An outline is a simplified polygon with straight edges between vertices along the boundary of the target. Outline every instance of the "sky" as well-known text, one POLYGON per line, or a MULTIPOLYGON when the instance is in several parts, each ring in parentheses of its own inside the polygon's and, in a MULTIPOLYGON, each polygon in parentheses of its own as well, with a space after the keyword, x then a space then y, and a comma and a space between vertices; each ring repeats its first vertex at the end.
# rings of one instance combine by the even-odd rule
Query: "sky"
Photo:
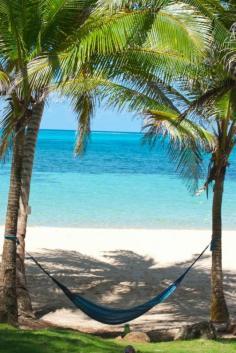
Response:
MULTIPOLYGON (((96 113, 92 122, 92 131, 113 131, 136 132, 140 132, 141 128, 141 116, 135 116, 128 112, 124 112, 120 113, 113 109, 107 109, 104 107, 98 107, 96 113)), ((75 113, 71 110, 68 103, 55 99, 54 101, 47 106, 45 112, 41 126, 41 129, 52 129, 71 130, 75 130, 77 126, 75 113)))

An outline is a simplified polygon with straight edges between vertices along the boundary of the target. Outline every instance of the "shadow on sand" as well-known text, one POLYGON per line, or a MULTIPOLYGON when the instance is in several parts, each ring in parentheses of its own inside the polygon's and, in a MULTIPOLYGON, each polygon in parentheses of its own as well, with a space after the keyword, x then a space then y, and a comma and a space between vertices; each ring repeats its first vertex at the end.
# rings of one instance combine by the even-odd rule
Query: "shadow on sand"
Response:
MULTIPOLYGON (((89 257, 75 251, 45 250, 43 254, 33 254, 41 264, 65 285, 74 291, 79 293, 96 302, 115 307, 125 308, 142 303, 154 296, 175 280, 194 259, 166 267, 158 268, 158 264, 151 258, 144 257, 130 251, 119 251, 103 253, 104 261, 89 257)), ((182 285, 171 298, 145 315, 146 321, 150 315, 158 314, 157 318, 163 316, 169 325, 185 322, 194 322, 208 319, 210 296, 210 280, 209 267, 195 266, 187 276, 182 285)), ((38 317, 61 308, 67 308, 76 311, 72 304, 47 276, 31 261, 27 260, 27 273, 28 283, 34 307, 38 317)), ((236 280, 236 274, 225 272, 225 289, 228 303, 232 317, 236 317, 236 300, 235 296, 236 280)), ((201 264, 208 263, 209 255, 203 257, 201 264)))

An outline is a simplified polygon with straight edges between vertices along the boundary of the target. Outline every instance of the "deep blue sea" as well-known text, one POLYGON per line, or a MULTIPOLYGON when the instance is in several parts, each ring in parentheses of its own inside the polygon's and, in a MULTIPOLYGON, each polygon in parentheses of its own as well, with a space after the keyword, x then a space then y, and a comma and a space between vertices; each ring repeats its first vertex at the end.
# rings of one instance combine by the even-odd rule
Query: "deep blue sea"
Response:
MULTIPOLYGON (((175 167, 168 157, 161 143, 151 150, 149 146, 143 144, 142 134, 136 133, 119 133, 97 132, 92 133, 86 153, 82 158, 74 157, 73 149, 76 135, 74 131, 40 130, 34 169, 30 201, 32 213, 29 219, 29 225, 41 225, 57 227, 92 227, 121 228, 155 228, 206 229, 210 227, 211 221, 211 192, 208 200, 203 193, 199 198, 189 193, 184 182, 175 172, 175 167)), ((236 229, 236 156, 233 156, 227 178, 225 188, 223 216, 224 227, 228 229, 236 229)), ((6 207, 10 165, 7 163, 0 166, 0 224, 4 223, 6 207)))

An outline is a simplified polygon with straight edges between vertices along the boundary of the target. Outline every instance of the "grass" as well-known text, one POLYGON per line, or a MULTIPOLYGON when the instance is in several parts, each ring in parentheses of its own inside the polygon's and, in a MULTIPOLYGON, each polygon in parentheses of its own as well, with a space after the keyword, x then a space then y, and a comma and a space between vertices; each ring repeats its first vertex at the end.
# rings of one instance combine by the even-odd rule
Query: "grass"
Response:
MULTIPOLYGON (((91 335, 83 334, 66 330, 51 330, 29 331, 15 329, 5 325, 0 325, 0 353, 123 353, 125 344, 115 340, 105 340, 91 335)), ((206 340, 196 340, 192 341, 180 341, 164 343, 154 343, 140 345, 138 344, 132 344, 140 353, 223 353, 236 353, 236 340, 204 341, 206 340)))

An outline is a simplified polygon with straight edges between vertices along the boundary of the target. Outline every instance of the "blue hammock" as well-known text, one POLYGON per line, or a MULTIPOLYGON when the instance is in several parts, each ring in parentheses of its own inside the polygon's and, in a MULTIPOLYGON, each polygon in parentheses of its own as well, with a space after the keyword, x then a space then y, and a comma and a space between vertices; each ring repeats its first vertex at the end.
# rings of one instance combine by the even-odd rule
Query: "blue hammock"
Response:
POLYGON ((110 308, 100 305, 98 305, 89 300, 85 299, 84 297, 79 294, 71 292, 70 290, 56 279, 46 270, 42 266, 33 256, 27 253, 27 254, 42 271, 59 287, 70 300, 74 305, 86 314, 91 318, 99 322, 106 324, 114 325, 123 324, 139 317, 151 309, 158 304, 164 301, 175 292, 175 291, 181 283, 187 274, 195 264, 202 256, 208 248, 209 244, 202 252, 194 261, 184 272, 181 276, 180 276, 171 284, 167 288, 150 300, 143 304, 134 307, 129 309, 122 309, 110 308))

